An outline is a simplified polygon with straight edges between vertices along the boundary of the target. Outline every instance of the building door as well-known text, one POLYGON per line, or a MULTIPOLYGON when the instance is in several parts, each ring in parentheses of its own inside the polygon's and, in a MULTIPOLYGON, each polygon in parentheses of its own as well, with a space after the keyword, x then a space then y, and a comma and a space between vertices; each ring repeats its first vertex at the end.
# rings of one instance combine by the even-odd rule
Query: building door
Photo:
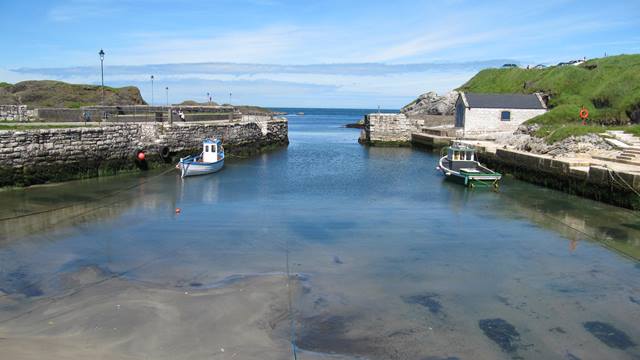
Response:
POLYGON ((462 128, 464 127, 465 108, 463 104, 459 102, 456 107, 455 116, 455 127, 462 128))

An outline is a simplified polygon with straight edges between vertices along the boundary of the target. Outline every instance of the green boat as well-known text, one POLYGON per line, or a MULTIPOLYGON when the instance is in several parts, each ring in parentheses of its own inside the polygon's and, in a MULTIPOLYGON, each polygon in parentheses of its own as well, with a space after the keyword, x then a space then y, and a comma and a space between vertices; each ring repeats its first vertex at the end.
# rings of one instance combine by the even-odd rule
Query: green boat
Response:
POLYGON ((502 175, 480 164, 476 158, 476 149, 465 144, 455 143, 448 148, 447 155, 440 158, 438 169, 444 174, 446 179, 459 183, 471 188, 478 187, 492 187, 497 189, 502 175))

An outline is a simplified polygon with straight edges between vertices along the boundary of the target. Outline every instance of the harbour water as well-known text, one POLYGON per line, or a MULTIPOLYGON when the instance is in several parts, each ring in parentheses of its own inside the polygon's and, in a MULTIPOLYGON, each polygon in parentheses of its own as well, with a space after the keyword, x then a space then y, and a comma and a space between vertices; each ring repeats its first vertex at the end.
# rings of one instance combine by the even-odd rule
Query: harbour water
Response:
POLYGON ((506 178, 499 191, 471 190, 444 181, 435 169, 439 155, 417 149, 364 147, 356 143, 359 131, 341 126, 359 120, 366 111, 303 109, 304 116, 288 115, 290 147, 250 158, 230 158, 218 175, 181 179, 174 170, 122 176, 0 192, 0 351, 11 359, 61 358, 146 359, 293 359, 293 352, 300 359, 640 359, 640 216, 629 211, 506 178))

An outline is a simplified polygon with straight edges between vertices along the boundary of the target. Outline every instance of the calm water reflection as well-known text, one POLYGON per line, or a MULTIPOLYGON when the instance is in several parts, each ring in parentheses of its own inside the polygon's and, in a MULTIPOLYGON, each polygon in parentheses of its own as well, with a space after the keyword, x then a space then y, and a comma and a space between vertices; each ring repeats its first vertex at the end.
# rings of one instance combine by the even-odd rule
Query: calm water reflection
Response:
POLYGON ((427 152, 401 148, 370 148, 357 145, 358 130, 341 128, 342 124, 360 119, 359 111, 305 111, 306 116, 290 116, 290 147, 254 158, 232 161, 218 175, 182 180, 174 173, 118 177, 0 193, 2 218, 62 207, 59 211, 0 221, 0 339, 15 358, 27 358, 20 345, 57 349, 72 358, 103 353, 106 358, 204 358, 290 358, 290 313, 300 358, 321 358, 330 353, 338 358, 361 357, 376 359, 485 359, 502 358, 551 359, 638 358, 640 338, 640 267, 630 257, 640 258, 640 222, 634 213, 506 178, 500 192, 472 191, 444 182, 434 170, 438 156, 427 152), (287 258, 297 281, 292 286, 293 313, 287 311, 288 282, 283 281, 287 258), (126 317, 119 318, 110 311, 130 309, 126 317), (110 321, 100 317, 108 309, 110 321))

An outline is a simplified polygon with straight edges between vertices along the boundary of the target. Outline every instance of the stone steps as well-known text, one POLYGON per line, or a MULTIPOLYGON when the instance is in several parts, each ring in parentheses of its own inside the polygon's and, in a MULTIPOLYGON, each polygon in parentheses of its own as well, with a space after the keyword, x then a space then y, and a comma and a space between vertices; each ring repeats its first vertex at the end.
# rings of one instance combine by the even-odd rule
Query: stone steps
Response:
POLYGON ((609 130, 605 132, 613 138, 609 139, 608 143, 624 151, 617 157, 618 160, 625 161, 634 161, 639 160, 635 157, 640 156, 640 139, 632 134, 626 133, 621 130, 609 130))
POLYGON ((595 159, 608 161, 626 164, 631 165, 640 166, 640 160, 634 160, 622 158, 613 158, 611 157, 594 155, 593 158, 595 159))

